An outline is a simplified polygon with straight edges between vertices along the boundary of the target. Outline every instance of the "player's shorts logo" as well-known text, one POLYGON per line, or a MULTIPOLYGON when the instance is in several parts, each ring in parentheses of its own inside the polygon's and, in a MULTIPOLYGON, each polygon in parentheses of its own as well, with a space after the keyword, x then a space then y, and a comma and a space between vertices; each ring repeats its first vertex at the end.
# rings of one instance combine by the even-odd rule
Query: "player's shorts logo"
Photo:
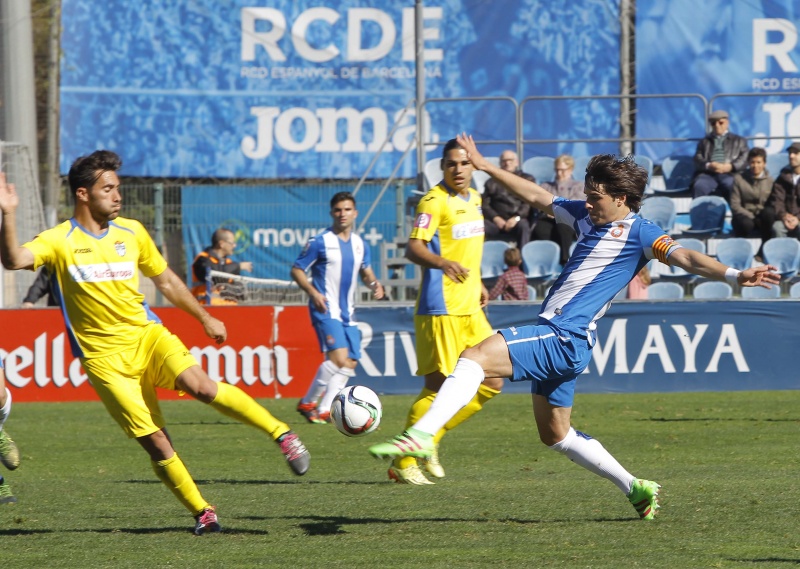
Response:
POLYGON ((418 214, 414 227, 418 228, 427 229, 430 225, 432 217, 429 214, 423 213, 418 214))
POLYGON ((334 345, 335 341, 334 337, 330 335, 327 335, 326 337, 326 341, 327 345, 332 346, 334 345))

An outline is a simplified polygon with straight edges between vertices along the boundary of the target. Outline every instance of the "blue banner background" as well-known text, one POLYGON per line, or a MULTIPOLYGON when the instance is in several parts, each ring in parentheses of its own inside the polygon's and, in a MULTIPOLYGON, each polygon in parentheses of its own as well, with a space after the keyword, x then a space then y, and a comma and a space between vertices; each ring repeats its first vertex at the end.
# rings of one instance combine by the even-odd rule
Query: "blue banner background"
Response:
MULTIPOLYGON (((181 177, 360 178, 397 116, 415 95, 412 1, 374 0, 371 9, 354 0, 329 1, 323 8, 311 0, 246 0, 108 1, 62 0, 61 126, 61 172, 66 173, 72 160, 97 148, 109 148, 124 156, 124 175, 181 177), (335 120, 336 112, 368 117, 364 122, 335 120), (257 14, 251 26, 242 14, 257 14), (360 27, 353 23, 360 15, 366 18, 360 27)), ((507 96, 519 100, 531 95, 581 95, 618 93, 619 48, 618 0, 577 0, 565 4, 539 0, 506 0, 501 4, 477 0, 429 0, 425 2, 426 98, 507 96)), ((525 113, 525 138, 553 139, 594 136, 616 137, 616 102, 549 102, 530 104, 525 113)), ((470 131, 479 139, 513 139, 514 109, 509 103, 483 102, 427 104, 431 141, 445 141, 461 131, 470 131)), ((379 160, 371 177, 388 177, 413 137, 415 120, 412 110, 390 142, 393 149, 379 160)), ((586 153, 581 145, 537 145, 525 154, 586 153)), ((413 178, 417 169, 413 151, 404 161, 398 175, 413 178)), ((507 145, 483 149, 497 156, 507 145)), ((438 157, 440 150, 431 145, 428 158, 438 157)))
MULTIPOLYGON (((729 391, 799 389, 800 381, 795 373, 796 324, 800 316, 800 302, 791 300, 777 301, 727 301, 633 302, 616 302, 598 324, 597 342, 589 369, 577 380, 578 393, 729 391), (694 344, 695 350, 686 350, 685 344, 694 344)), ((356 383, 367 385, 383 393, 417 393, 422 385, 407 357, 408 345, 413 346, 413 306, 391 307, 370 306, 358 308, 357 316, 369 341, 364 350, 366 356, 357 370, 356 383), (400 339, 401 333, 406 335, 406 346, 400 339), (391 352, 387 362, 387 345, 391 352)), ((487 313, 491 324, 496 328, 536 323, 539 304, 505 303, 490 303, 487 313)), ((530 382, 506 382, 504 390, 510 392, 530 392, 530 382)))

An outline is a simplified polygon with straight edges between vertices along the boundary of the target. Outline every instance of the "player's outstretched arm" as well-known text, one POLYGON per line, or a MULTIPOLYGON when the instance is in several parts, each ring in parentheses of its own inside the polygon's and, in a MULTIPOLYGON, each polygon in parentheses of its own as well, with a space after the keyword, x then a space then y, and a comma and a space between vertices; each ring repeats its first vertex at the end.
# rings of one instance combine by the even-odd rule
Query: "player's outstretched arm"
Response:
POLYGON ((210 315, 200 304, 185 285, 171 269, 167 268, 163 273, 151 278, 158 289, 172 304, 190 314, 203 325, 206 335, 220 344, 226 340, 227 332, 224 323, 210 315))
POLYGON ((19 199, 14 184, 8 183, 4 172, 0 172, 0 211, 2 211, 2 225, 0 225, 0 257, 5 268, 10 270, 25 269, 32 269, 34 264, 34 256, 28 249, 20 247, 16 232, 16 210, 19 204, 19 199))
POLYGON ((533 206, 549 215, 552 215, 552 203, 554 196, 539 185, 516 174, 502 169, 486 160, 480 153, 471 135, 461 134, 456 137, 457 142, 467 151, 467 157, 476 169, 482 170, 501 183, 513 193, 533 206))
POLYGON ((769 265, 763 265, 741 271, 737 271, 702 253, 686 248, 680 248, 673 252, 668 259, 670 265, 679 267, 693 274, 720 281, 735 279, 740 286, 751 287, 760 286, 766 288, 780 284, 780 277, 775 266, 769 265))

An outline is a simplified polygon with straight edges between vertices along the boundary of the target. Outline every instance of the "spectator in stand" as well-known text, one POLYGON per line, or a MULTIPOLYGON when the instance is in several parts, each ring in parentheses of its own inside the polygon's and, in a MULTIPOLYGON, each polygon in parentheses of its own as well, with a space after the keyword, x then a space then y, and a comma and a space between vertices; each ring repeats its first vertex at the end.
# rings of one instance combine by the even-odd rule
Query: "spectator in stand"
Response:
POLYGON ((722 110, 716 110, 709 115, 709 122, 711 130, 698 144, 694 158, 695 168, 695 175, 691 185, 693 198, 710 195, 719 195, 730 201, 735 174, 744 170, 746 166, 748 147, 746 139, 729 131, 729 116, 727 112, 722 110))
MULTIPOLYGON (((749 168, 743 172, 735 174, 730 203, 732 214, 732 224, 733 232, 736 237, 749 237, 757 229, 763 243, 772 237, 772 227, 774 220, 774 209, 765 207, 772 192, 774 180, 766 169, 766 149, 756 147, 749 151, 747 157, 749 168)), ((761 247, 756 255, 761 256, 761 247)))
POLYGON ((47 271, 43 268, 38 272, 34 281, 28 290, 22 302, 21 308, 33 308, 38 301, 46 295, 48 307, 58 306, 59 304, 54 295, 49 280, 47 271))
MULTIPOLYGON (((584 183, 573 178, 575 162, 572 156, 563 153, 554 160, 554 167, 555 177, 553 181, 544 183, 540 185, 553 195, 572 200, 584 200, 584 183)), ((552 240, 560 246, 560 262, 563 266, 569 258, 570 248, 576 237, 575 231, 569 225, 557 224, 553 216, 539 212, 535 208, 531 210, 539 214, 533 228, 532 235, 532 240, 552 240)), ((583 177, 584 172, 578 173, 583 177)))
POLYGON ((520 267, 522 263, 522 258, 519 249, 515 248, 510 248, 504 252, 504 261, 508 268, 499 278, 497 282, 489 293, 489 300, 494 300, 499 297, 503 300, 529 300, 526 276, 520 267))
POLYGON ((773 186, 772 192, 765 208, 765 217, 772 222, 772 228, 775 237, 784 237, 788 236, 800 238, 800 190, 797 185, 800 180, 800 142, 795 141, 787 149, 789 161, 788 166, 782 169, 773 186))
POLYGON ((236 262, 231 259, 236 245, 235 235, 231 230, 224 228, 219 228, 212 234, 212 245, 197 255, 192 266, 193 278, 194 282, 192 292, 201 304, 234 304, 244 299, 243 287, 239 283, 227 282, 220 282, 209 278, 209 271, 217 271, 237 275, 243 271, 252 272, 252 262, 236 262))
MULTIPOLYGON (((529 218, 531 209, 528 204, 511 193, 500 182, 490 178, 485 185, 482 205, 484 218, 485 240, 498 240, 514 242, 519 250, 530 241, 531 227, 529 218)), ((504 170, 514 173, 532 181, 536 181, 532 176, 520 170, 518 156, 514 151, 506 150, 500 154, 500 167, 504 170)))

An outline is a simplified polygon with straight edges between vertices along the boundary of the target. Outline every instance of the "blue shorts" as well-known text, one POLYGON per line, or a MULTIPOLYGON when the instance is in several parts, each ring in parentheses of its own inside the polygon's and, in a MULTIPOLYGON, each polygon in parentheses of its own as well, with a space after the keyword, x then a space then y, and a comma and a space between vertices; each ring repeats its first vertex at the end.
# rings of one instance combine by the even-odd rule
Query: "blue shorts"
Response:
POLYGON ((531 393, 545 396, 550 404, 560 407, 571 407, 573 403, 575 384, 577 378, 589 364, 591 357, 591 348, 587 339, 572 335, 550 325, 529 325, 499 330, 508 346, 513 372, 512 381, 532 381, 531 393))
POLYGON ((341 348, 348 348, 348 357, 354 360, 359 360, 361 357, 361 333, 358 327, 354 325, 350 326, 346 326, 339 320, 328 318, 313 323, 320 345, 320 349, 324 353, 341 348))

